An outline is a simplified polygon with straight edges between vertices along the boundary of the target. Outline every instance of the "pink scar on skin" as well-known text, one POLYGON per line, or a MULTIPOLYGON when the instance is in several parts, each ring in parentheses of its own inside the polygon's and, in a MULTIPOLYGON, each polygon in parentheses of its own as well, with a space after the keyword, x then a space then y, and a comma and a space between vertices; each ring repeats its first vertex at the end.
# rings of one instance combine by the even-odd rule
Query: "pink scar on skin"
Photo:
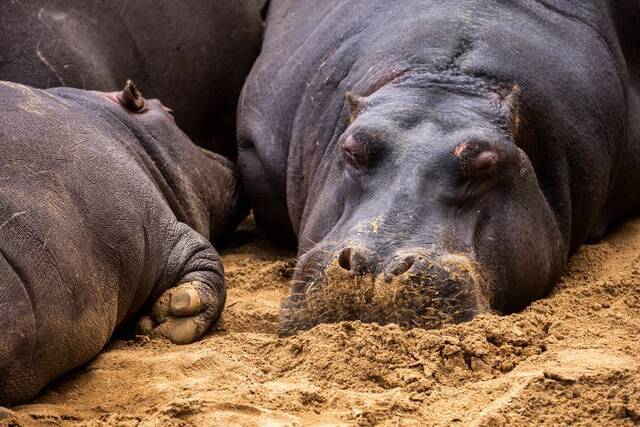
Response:
POLYGON ((464 150, 468 147, 469 143, 470 142, 464 142, 459 144, 455 147, 453 152, 455 156, 459 158, 464 150))

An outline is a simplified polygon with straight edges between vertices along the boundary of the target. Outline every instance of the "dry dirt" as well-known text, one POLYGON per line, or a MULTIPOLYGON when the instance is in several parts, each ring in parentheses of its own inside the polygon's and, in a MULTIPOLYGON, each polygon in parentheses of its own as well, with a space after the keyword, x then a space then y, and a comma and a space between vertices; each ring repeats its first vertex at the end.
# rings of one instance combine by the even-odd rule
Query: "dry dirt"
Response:
POLYGON ((453 425, 516 425, 537 424, 640 425, 640 220, 633 220, 609 235, 601 244, 585 246, 572 259, 563 280, 548 299, 537 301, 521 313, 508 316, 484 315, 468 323, 431 331, 353 322, 319 326, 296 336, 282 339, 275 334, 280 301, 288 293, 293 254, 274 248, 254 233, 247 244, 222 252, 229 281, 229 302, 221 323, 200 342, 180 347, 161 339, 115 340, 92 362, 49 387, 34 403, 14 408, 13 424, 26 425, 223 425, 453 425))

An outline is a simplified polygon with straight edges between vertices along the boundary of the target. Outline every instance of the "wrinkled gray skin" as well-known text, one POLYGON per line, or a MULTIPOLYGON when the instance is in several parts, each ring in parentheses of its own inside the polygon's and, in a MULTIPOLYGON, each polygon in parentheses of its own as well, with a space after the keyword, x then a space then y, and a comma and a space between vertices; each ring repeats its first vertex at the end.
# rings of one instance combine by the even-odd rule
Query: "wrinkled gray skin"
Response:
POLYGON ((122 86, 127 78, 132 78, 148 98, 157 98, 174 110, 177 123, 195 142, 215 151, 229 155, 235 153, 235 108, 240 90, 260 48, 263 25, 260 13, 263 0, 46 0, 10 1, 0 1, 0 80, 12 81, 40 88, 63 86, 94 90, 109 91, 122 86))
POLYGON ((640 202, 640 4, 636 1, 523 1, 307 0, 273 0, 270 5, 263 50, 247 81, 239 105, 239 163, 244 184, 253 201, 257 221, 278 240, 299 245, 299 260, 291 297, 284 307, 281 332, 289 333, 327 319, 289 315, 296 308, 304 310, 305 294, 322 286, 325 269, 333 260, 355 277, 384 277, 387 283, 404 274, 426 292, 448 301, 452 321, 466 320, 483 311, 512 312, 545 294, 556 283, 569 256, 586 241, 600 238, 608 226, 636 210, 640 202))
POLYGON ((140 322, 140 332, 162 334, 177 343, 188 343, 200 337, 221 314, 226 295, 223 271, 217 252, 208 240, 232 229, 245 212, 236 172, 228 160, 195 146, 179 128, 159 100, 148 100, 140 112, 127 111, 118 101, 122 94, 95 92, 64 88, 42 90, 0 81, 0 278, 0 405, 12 405, 32 399, 50 380, 90 360, 101 350, 116 328, 133 319, 140 311, 151 313, 140 322))

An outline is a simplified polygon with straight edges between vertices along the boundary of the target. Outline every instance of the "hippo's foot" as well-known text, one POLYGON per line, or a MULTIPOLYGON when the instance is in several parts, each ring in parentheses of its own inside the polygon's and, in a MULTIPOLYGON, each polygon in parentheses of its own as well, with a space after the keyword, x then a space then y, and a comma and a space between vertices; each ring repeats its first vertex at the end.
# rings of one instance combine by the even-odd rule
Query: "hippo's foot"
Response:
POLYGON ((212 294, 204 283, 197 281, 192 281, 179 285, 164 292, 153 306, 150 316, 144 316, 138 321, 137 332, 144 335, 162 335, 176 344, 187 344, 195 341, 204 334, 215 320, 218 303, 216 296, 212 294))
POLYGON ((14 413, 10 410, 7 408, 3 406, 0 406, 0 421, 5 420, 14 415, 14 413))

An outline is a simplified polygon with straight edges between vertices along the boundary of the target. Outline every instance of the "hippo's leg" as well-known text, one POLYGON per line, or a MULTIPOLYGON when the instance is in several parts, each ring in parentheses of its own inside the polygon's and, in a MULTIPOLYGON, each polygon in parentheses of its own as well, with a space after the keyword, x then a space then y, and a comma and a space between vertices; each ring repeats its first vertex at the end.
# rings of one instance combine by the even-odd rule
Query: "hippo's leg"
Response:
POLYGON ((177 344, 191 343, 201 337, 220 316, 226 300, 226 290, 222 265, 218 254, 209 241, 189 227, 179 223, 180 235, 168 259, 164 275, 166 279, 161 279, 160 283, 167 283, 160 289, 165 289, 153 305, 150 315, 142 317, 138 323, 138 332, 145 334, 160 334, 177 344))
MULTIPOLYGON (((0 277, 2 281, 0 285, 0 405, 11 405, 33 398, 46 383, 48 379, 34 369, 33 362, 37 348, 36 318, 28 292, 22 281, 0 250, 0 277)), ((6 411, 0 406, 0 421, 6 411)))

